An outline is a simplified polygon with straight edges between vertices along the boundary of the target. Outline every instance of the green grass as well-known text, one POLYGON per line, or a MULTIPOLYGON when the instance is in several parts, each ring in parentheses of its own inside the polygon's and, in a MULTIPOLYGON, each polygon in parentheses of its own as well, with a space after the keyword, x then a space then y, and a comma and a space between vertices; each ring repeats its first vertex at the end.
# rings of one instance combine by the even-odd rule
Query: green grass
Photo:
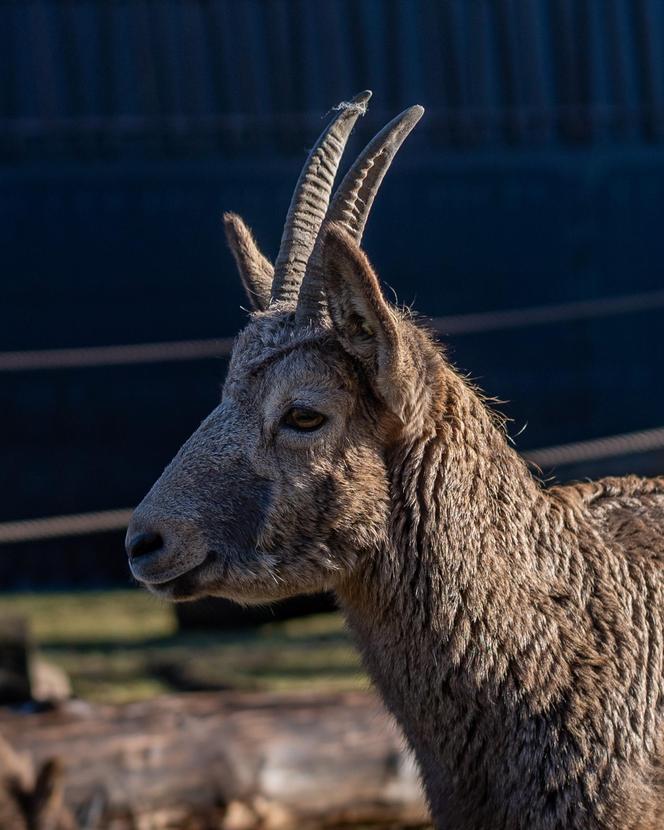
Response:
POLYGON ((71 642, 97 643, 109 640, 116 642, 133 642, 157 637, 172 636, 178 629, 173 607, 157 600, 146 592, 135 590, 91 591, 72 593, 25 593, 0 595, 0 614, 24 616, 30 620, 32 631, 37 641, 49 645, 71 642))
POLYGON ((202 689, 271 690, 348 690, 368 687, 368 683, 338 614, 322 614, 235 632, 179 632, 173 607, 139 590, 122 591, 0 595, 0 616, 21 616, 29 620, 34 638, 42 655, 68 672, 77 696, 101 702, 118 702, 145 699, 165 692, 202 689))

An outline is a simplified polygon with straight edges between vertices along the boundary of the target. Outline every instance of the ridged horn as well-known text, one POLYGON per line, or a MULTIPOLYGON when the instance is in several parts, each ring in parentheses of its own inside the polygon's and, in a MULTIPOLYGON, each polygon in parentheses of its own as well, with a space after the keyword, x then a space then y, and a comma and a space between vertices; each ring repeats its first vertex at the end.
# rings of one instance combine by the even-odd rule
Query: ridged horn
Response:
MULTIPOLYGON (((365 148, 345 176, 335 193, 325 221, 340 223, 360 243, 373 202, 385 175, 400 147, 425 112, 423 107, 416 105, 405 110, 386 125, 365 148)), ((314 248, 299 296, 297 316, 300 320, 309 319, 318 315, 323 308, 322 259, 319 242, 314 248)))
POLYGON ((293 193, 275 265, 275 273, 272 288, 272 301, 296 301, 305 271, 321 226, 327 213, 334 180, 349 135, 358 118, 365 113, 371 92, 365 91, 359 94, 349 103, 340 104, 337 116, 323 132, 308 156, 293 193))
POLYGON ((328 212, 328 220, 342 224, 359 244, 374 200, 384 177, 401 145, 423 115, 425 109, 418 104, 404 111, 385 126, 364 149, 344 178, 335 193, 328 212))

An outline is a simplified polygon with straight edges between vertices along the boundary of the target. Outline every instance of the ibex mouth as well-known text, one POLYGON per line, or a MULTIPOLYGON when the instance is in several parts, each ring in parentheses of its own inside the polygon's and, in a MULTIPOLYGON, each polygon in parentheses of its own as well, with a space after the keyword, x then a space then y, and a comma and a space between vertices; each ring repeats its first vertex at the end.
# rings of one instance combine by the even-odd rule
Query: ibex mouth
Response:
POLYGON ((205 592, 201 587, 200 576, 215 557, 215 551, 209 551, 203 561, 173 577, 160 581, 153 581, 139 580, 144 587, 157 596, 172 601, 181 601, 192 600, 202 596, 205 592))
POLYGON ((214 556, 214 551, 210 551, 194 558, 184 558, 182 562, 176 564, 169 568, 159 569, 158 553, 144 557, 135 562, 130 561, 130 568, 135 579, 149 589, 155 588, 160 590, 169 588, 183 578, 197 573, 204 569, 214 556), (154 561, 146 561, 152 559, 154 561))

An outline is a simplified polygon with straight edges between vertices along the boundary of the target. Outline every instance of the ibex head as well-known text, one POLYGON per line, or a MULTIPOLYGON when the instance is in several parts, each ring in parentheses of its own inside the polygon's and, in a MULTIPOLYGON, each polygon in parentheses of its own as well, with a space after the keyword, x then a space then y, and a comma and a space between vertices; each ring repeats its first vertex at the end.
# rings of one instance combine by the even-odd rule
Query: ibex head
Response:
POLYGON ((178 453, 135 512, 126 537, 132 575, 156 594, 175 600, 210 594, 247 602, 260 602, 334 587, 351 572, 359 558, 377 547, 386 536, 390 495, 385 453, 423 414, 422 383, 427 373, 427 336, 384 299, 376 277, 359 244, 376 192, 397 150, 424 112, 420 106, 411 107, 386 126, 363 151, 330 200, 335 176, 348 135, 365 109, 371 93, 365 92, 341 107, 312 149, 294 191, 274 268, 260 253, 248 229, 236 215, 225 215, 227 237, 254 311, 235 345, 220 403, 178 453))

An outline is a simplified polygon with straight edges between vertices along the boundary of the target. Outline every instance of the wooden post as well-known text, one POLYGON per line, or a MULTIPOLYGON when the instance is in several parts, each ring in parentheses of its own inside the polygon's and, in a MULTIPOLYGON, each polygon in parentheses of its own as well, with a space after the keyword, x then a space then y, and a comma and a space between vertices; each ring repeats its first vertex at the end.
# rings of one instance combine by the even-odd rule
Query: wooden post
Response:
POLYGON ((0 618, 0 704, 12 704, 26 701, 31 699, 30 666, 33 648, 27 621, 19 617, 0 618))

